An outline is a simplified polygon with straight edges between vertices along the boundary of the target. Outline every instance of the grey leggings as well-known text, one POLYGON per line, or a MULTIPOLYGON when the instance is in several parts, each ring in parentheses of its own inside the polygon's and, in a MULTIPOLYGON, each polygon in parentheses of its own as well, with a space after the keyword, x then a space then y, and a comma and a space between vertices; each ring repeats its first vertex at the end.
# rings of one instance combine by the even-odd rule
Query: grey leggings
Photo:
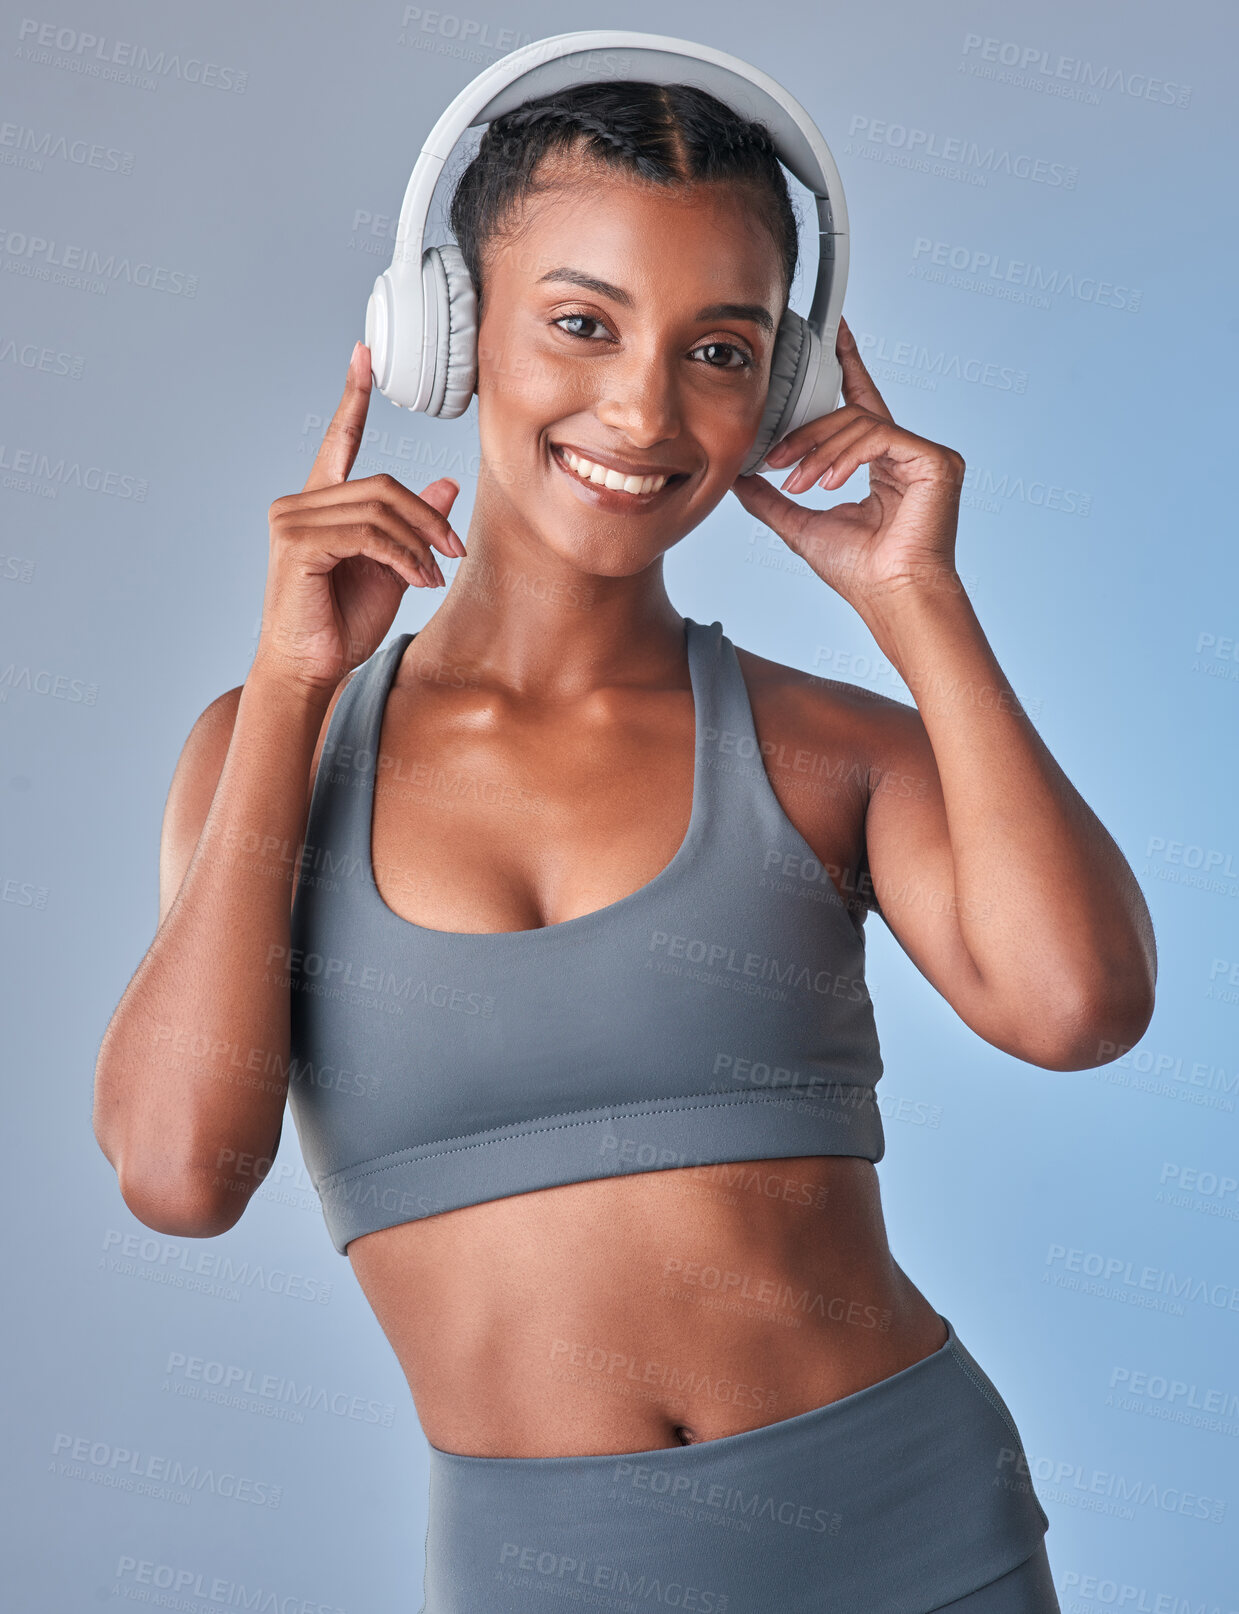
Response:
POLYGON ((1001 1396, 943 1317, 949 1337, 938 1351, 872 1386, 799 1415, 725 1438, 635 1453, 542 1458, 477 1458, 431 1448, 424 1614, 545 1614, 552 1610, 716 1614, 1060 1614, 1043 1539, 1049 1521, 1034 1492, 1018 1430, 1001 1396))
POLYGON ((1023 1614, 1060 1614, 1060 1609, 1043 1540, 1031 1557, 1011 1571, 977 1590, 940 1607, 938 1614, 1023 1614))

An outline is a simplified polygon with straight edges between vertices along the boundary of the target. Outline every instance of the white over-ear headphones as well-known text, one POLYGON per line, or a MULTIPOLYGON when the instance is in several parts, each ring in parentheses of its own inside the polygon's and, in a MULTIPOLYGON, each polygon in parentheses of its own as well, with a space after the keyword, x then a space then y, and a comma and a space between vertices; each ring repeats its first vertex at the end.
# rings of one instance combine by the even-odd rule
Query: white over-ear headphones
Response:
POLYGON ((461 91, 431 130, 413 171, 402 203, 392 264, 377 279, 366 309, 365 334, 376 385, 395 404, 447 420, 463 414, 475 390, 477 370, 477 298, 458 245, 424 248, 424 233, 435 184, 452 150, 468 127, 492 121, 527 101, 578 84, 621 78, 665 84, 685 83, 707 91, 748 119, 767 127, 781 162, 815 195, 819 229, 818 277, 807 317, 787 309, 777 335, 765 412, 741 474, 763 469, 765 452, 797 426, 838 407, 842 372, 835 349, 848 269, 847 213, 838 170, 821 133, 800 104, 772 78, 732 55, 681 39, 637 32, 579 31, 552 36, 516 50, 488 68, 461 91))

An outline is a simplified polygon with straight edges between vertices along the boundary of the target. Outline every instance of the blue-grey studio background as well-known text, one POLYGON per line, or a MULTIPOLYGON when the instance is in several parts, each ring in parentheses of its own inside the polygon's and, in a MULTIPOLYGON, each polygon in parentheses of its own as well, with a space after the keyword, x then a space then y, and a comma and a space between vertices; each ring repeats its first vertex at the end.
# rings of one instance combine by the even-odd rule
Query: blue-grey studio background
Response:
MULTIPOLYGON (((996 1052, 961 1024, 875 921, 869 965, 885 1054, 883 1191, 894 1255, 970 1346, 1013 1407, 1051 1523, 1049 1552, 1065 1610, 1232 1611, 1239 1607, 1239 828, 1236 824, 1239 616, 1232 484, 1236 358, 1233 19, 1218 5, 871 4, 720 13, 700 1, 606 7, 473 2, 460 14, 390 3, 91 7, 73 1, 0 23, 1 513, 5 1203, 7 1281, 4 1605, 23 1614, 81 1614, 116 1597, 194 1611, 224 1607, 407 1614, 420 1606, 427 1450, 395 1359, 324 1227, 288 1121, 276 1167, 236 1229, 214 1242, 164 1238, 130 1216, 89 1126, 94 1059, 108 1018, 155 931, 159 826, 169 777, 190 725, 208 701, 246 677, 260 619, 270 501, 301 486, 342 378, 417 150, 444 105, 483 67, 529 39, 580 27, 632 27, 710 41, 772 72, 817 118, 842 170, 853 230, 847 317, 898 421, 967 457, 958 561, 998 657, 1052 750, 1136 868, 1154 915, 1161 967, 1157 1013, 1139 1048, 1095 1072, 1048 1073, 996 1052)), ((668 560, 676 606, 760 654, 905 697, 858 618, 730 497, 668 560)), ((475 418, 430 422, 377 397, 357 475, 387 469, 416 490, 447 471, 463 483, 455 520, 464 531, 477 475, 475 418)), ((438 596, 408 593, 392 632, 418 628, 438 596)))

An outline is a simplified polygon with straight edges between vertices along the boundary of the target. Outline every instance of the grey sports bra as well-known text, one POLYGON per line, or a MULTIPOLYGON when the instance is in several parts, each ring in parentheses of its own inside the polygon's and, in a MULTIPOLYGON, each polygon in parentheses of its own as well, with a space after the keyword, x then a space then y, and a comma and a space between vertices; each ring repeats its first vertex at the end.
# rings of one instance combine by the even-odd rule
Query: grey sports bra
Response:
POLYGON ((399 634, 356 670, 333 711, 314 786, 290 931, 291 1062, 288 1103, 334 1247, 341 1253, 361 1234, 456 1208, 559 1184, 698 1164, 819 1154, 881 1159, 885 1142, 874 1089, 883 1067, 864 971, 864 938, 819 860, 785 814, 766 775, 739 661, 720 624, 684 621, 696 723, 692 813, 686 837, 672 860, 646 886, 603 908, 544 928, 500 933, 448 933, 408 922, 387 906, 375 885, 370 846, 376 756, 386 698, 411 633, 399 634))

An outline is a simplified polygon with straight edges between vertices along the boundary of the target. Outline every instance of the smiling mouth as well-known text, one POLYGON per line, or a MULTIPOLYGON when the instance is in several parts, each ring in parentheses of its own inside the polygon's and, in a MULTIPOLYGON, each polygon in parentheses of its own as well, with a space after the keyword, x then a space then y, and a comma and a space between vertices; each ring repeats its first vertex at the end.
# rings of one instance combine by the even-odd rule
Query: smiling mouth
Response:
POLYGON ((687 479, 688 473, 675 473, 641 476, 626 475, 590 461, 559 444, 551 443, 551 455, 559 468, 583 489, 596 495, 599 503, 615 508, 646 506, 687 479))

